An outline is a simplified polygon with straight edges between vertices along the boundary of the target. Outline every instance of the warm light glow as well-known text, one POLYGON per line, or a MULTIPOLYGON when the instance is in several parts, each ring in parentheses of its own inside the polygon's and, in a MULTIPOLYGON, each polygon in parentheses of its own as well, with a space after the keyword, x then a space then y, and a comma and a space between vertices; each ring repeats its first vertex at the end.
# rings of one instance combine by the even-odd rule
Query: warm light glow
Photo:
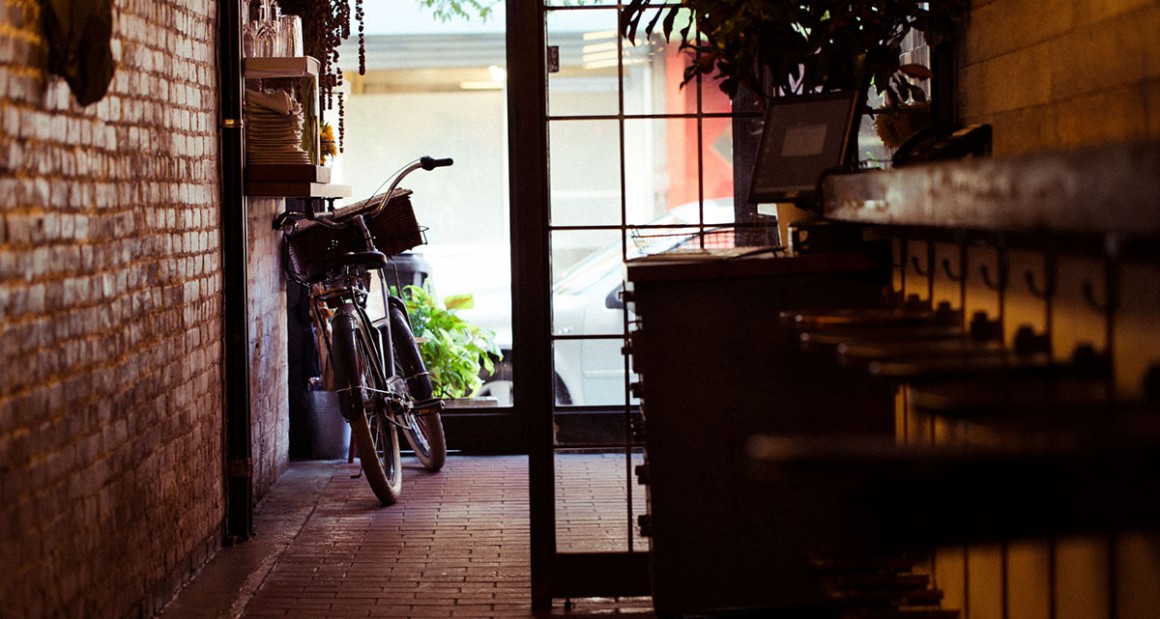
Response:
POLYGON ((616 50, 607 51, 592 53, 587 53, 583 54, 583 62, 586 64, 593 62, 608 60, 610 59, 615 60, 617 56, 616 50))
POLYGON ((585 32, 582 36, 582 40, 587 41, 598 40, 615 39, 618 35, 617 31, 613 30, 609 31, 603 31, 585 32))
POLYGON ((474 80, 462 81, 458 84, 461 90, 501 90, 506 86, 507 74, 505 69, 496 65, 489 65, 488 70, 491 80, 474 80))
POLYGON ((616 42, 605 42, 603 43, 599 43, 584 45, 581 52, 585 55, 595 53, 613 51, 617 50, 617 46, 616 42))
POLYGON ((458 84, 461 90, 502 90, 505 84, 493 81, 463 81, 458 84))

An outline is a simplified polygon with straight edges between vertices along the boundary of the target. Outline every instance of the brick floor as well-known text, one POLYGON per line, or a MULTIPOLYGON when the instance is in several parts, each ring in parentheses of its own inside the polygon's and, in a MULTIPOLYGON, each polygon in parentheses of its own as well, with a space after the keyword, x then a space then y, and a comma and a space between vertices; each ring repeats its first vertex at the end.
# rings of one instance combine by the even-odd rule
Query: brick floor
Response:
MULTIPOLYGON (((407 465, 401 502, 383 509, 357 474, 357 466, 339 462, 294 462, 255 515, 256 536, 246 543, 224 549, 196 580, 163 611, 166 618, 220 616, 224 617, 531 617, 528 518, 527 458, 519 456, 452 456, 444 470, 434 474, 407 465)), ((557 455, 558 544, 561 550, 619 550, 647 548, 639 538, 633 540, 629 521, 643 510, 643 495, 635 489, 630 514, 625 458, 598 454, 557 455)), ((608 615, 647 618, 652 616, 649 598, 572 600, 577 606, 565 612, 562 600, 556 601, 551 617, 608 615)))

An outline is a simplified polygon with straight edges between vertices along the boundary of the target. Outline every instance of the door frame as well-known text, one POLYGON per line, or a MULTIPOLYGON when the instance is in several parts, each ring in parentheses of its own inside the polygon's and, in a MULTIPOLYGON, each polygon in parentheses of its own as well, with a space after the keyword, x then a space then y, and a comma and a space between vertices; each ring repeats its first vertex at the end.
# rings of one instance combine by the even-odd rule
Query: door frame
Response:
POLYGON ((529 456, 529 490, 532 609, 538 615, 549 611, 554 598, 649 595, 648 554, 641 552, 597 553, 559 553, 556 545, 554 411, 551 329, 551 294, 546 37, 543 2, 507 1, 507 41, 509 138, 513 301, 513 348, 520 350, 513 363, 513 381, 519 391, 514 403, 518 418, 524 420, 524 434, 529 456))

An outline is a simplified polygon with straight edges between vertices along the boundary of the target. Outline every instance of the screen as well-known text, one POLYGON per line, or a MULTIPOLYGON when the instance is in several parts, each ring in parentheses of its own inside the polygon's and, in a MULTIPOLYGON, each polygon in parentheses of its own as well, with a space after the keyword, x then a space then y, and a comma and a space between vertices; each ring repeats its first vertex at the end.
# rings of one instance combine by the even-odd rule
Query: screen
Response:
POLYGON ((792 96, 772 99, 769 103, 751 185, 750 202, 791 202, 800 203, 812 201, 818 180, 825 171, 846 164, 859 101, 858 92, 850 92, 792 96))

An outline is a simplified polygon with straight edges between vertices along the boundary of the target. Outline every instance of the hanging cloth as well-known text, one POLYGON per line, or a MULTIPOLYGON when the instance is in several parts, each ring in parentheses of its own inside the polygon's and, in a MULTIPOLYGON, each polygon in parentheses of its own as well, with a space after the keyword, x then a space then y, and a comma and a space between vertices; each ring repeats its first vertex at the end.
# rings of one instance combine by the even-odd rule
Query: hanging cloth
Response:
POLYGON ((79 104, 85 106, 100 100, 106 94, 114 72, 114 63, 110 44, 113 18, 112 12, 113 0, 42 0, 45 32, 49 54, 49 71, 65 78, 79 104))

